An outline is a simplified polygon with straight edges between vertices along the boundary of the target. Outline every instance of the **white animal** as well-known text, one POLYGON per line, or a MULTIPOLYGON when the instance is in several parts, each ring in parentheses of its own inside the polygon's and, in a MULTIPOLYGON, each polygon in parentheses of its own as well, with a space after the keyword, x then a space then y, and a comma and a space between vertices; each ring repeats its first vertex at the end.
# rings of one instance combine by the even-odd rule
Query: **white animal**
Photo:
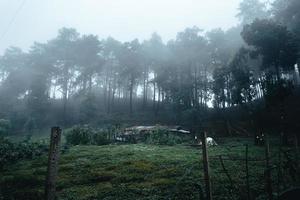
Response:
POLYGON ((115 139, 117 140, 115 141, 124 142, 127 140, 123 137, 116 137, 115 139))
MULTIPOLYGON (((218 145, 215 140, 211 137, 207 137, 206 140, 207 146, 217 146, 218 145)), ((201 142, 200 138, 198 144, 201 145, 202 145, 202 140, 201 142)), ((196 136, 195 135, 195 140, 198 141, 198 137, 196 136)))

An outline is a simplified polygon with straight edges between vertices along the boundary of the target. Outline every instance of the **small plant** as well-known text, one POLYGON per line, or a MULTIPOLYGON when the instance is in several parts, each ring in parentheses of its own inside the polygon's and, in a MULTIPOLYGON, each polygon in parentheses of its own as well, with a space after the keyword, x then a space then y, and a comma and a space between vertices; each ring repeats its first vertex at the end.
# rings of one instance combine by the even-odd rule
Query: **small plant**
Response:
POLYGON ((86 145, 91 144, 91 135, 93 134, 93 130, 89 127, 84 127, 76 126, 72 128, 71 129, 71 130, 67 132, 66 136, 66 140, 68 144, 75 145, 86 145))
POLYGON ((25 131, 30 132, 32 132, 37 129, 37 126, 36 119, 32 118, 29 118, 24 125, 24 127, 23 127, 25 131))
POLYGON ((175 133, 171 132, 167 130, 159 129, 156 130, 150 133, 144 135, 142 142, 148 143, 149 144, 168 145, 174 145, 183 143, 191 141, 189 140, 191 139, 186 137, 188 136, 183 135, 178 135, 175 133))
POLYGON ((97 130, 86 125, 87 126, 76 126, 67 131, 66 136, 66 140, 67 144, 72 145, 105 145, 110 143, 111 141, 109 138, 109 132, 101 130, 97 130))
POLYGON ((2 137, 0 137, 0 169, 4 167, 5 165, 10 164, 11 164, 20 160, 27 159, 32 159, 36 157, 38 157, 42 155, 48 151, 48 145, 42 143, 26 141, 21 142, 17 143, 14 143, 2 137))
POLYGON ((11 122, 8 120, 4 119, 0 119, 0 135, 8 135, 9 130, 10 132, 11 126, 11 122))
POLYGON ((109 139, 108 140, 108 136, 107 132, 96 132, 98 133, 94 133, 92 137, 92 144, 97 145, 106 145, 110 143, 111 143, 109 139))

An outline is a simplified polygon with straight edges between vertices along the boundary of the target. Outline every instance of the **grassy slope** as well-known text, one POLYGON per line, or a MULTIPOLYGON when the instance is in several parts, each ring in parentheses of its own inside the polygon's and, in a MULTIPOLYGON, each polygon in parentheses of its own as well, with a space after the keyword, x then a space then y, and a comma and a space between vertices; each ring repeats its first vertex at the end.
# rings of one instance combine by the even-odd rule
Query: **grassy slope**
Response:
MULTIPOLYGON (((138 144, 130 145, 86 146, 77 146, 73 147, 66 153, 61 156, 59 167, 59 174, 57 187, 59 199, 198 199, 201 194, 201 188, 203 188, 202 158, 200 149, 186 146, 161 146, 138 144)), ((10 196, 14 196, 14 199, 42 199, 43 195, 47 158, 45 156, 35 160, 19 162, 5 170, 0 177, 0 185, 5 195, 10 196)), ((213 192, 215 199, 231 199, 230 186, 227 178, 222 171, 219 160, 215 159, 211 159, 210 165, 212 170, 213 192)), ((244 172, 245 166, 243 161, 225 161, 225 165, 231 174, 235 184, 240 186, 233 193, 238 196, 246 194, 244 172)), ((258 196, 262 194, 264 176, 263 178, 264 162, 251 162, 249 167, 251 176, 250 181, 254 196, 258 196)), ((229 154, 243 157, 245 148, 241 142, 225 142, 225 144, 215 147, 209 148, 209 155, 213 157, 222 154, 229 154)), ((263 148, 251 146, 249 156, 252 158, 263 158, 264 152, 263 148)))

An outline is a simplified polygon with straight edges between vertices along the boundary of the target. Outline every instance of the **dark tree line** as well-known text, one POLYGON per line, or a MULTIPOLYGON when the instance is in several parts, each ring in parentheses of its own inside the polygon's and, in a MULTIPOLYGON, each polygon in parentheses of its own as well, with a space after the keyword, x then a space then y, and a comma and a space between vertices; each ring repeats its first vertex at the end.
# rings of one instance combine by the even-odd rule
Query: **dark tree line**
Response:
POLYGON ((216 29, 206 32, 196 27, 192 27, 178 33, 176 39, 164 43, 159 35, 154 33, 149 40, 141 41, 136 39, 129 42, 120 42, 113 38, 101 39, 94 35, 82 35, 72 28, 63 28, 59 30, 57 37, 45 43, 34 43, 28 52, 24 52, 19 48, 10 46, 0 58, 0 118, 11 120, 17 129, 25 129, 41 128, 51 124, 59 123, 67 126, 76 123, 88 123, 96 119, 111 116, 117 117, 124 116, 140 118, 140 112, 148 116, 161 116, 167 113, 169 117, 178 120, 186 113, 192 116, 194 112, 205 111, 211 106, 220 109, 246 104, 258 99, 276 99, 283 90, 287 92, 294 82, 295 72, 295 65, 299 60, 300 5, 298 0, 278 0, 269 7, 257 0, 244 0, 240 5, 240 11, 237 16, 241 20, 239 25, 228 30, 216 29))

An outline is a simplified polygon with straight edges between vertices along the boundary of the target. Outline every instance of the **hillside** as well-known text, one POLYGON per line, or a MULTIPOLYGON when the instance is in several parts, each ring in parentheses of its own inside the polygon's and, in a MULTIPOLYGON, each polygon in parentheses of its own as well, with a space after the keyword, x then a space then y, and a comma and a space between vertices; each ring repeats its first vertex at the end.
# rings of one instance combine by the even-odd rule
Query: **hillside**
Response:
MULTIPOLYGON (((140 144, 130 144, 128 145, 84 146, 75 146, 62 154, 59 163, 59 170, 57 190, 59 199, 78 199, 82 200, 95 199, 200 199, 204 192, 204 187, 201 149, 184 145, 170 146, 160 146, 140 144)), ((219 146, 209 148, 210 163, 213 189, 213 195, 215 199, 244 199, 246 194, 245 165, 244 157, 245 151, 245 144, 251 144, 252 140, 233 138, 229 139, 218 139, 219 146), (218 155, 223 155, 225 168, 229 173, 233 181, 233 188, 223 170, 218 155), (235 158, 235 161, 229 161, 228 158, 235 158)), ((0 197, 6 199, 39 200, 43 198, 47 159, 46 155, 39 158, 20 162, 8 167, 1 172, 0 185, 0 197)), ((250 183, 251 192, 254 197, 264 198, 264 175, 265 164, 263 160, 264 148, 250 145, 249 150, 249 160, 259 160, 249 163, 250 183)), ((275 156, 277 148, 272 147, 272 156, 275 156)), ((274 157, 274 162, 278 159, 274 157)))

